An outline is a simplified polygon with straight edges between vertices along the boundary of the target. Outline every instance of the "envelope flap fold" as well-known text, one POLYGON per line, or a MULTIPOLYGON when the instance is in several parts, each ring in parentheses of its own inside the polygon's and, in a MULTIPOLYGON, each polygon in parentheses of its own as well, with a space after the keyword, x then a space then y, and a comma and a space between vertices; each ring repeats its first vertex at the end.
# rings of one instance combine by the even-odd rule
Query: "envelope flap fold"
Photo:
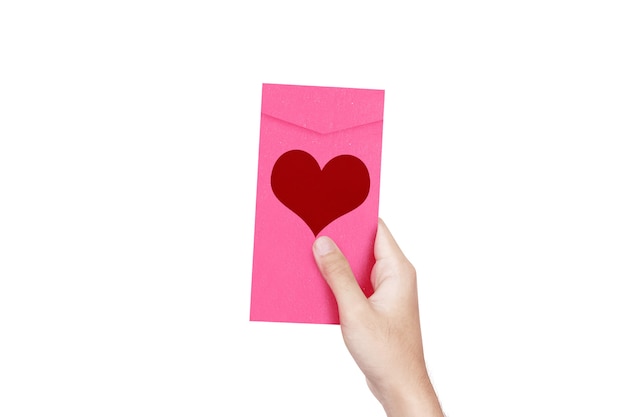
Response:
POLYGON ((383 120, 384 90, 302 86, 274 84, 263 84, 263 90, 262 113, 289 123, 324 134, 338 131, 383 120))

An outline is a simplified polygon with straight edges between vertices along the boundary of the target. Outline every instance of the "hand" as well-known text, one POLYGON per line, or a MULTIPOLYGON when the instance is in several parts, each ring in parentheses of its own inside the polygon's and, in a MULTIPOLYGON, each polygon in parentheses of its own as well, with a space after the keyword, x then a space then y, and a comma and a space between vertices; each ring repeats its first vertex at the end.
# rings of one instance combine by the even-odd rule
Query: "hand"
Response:
POLYGON ((384 223, 379 219, 374 251, 376 261, 371 274, 374 293, 367 299, 355 279, 347 260, 332 240, 327 237, 318 237, 313 246, 313 253, 319 268, 335 296, 338 304, 342 334, 347 348, 366 377, 368 385, 375 396, 381 403, 389 417, 403 416, 444 416, 426 370, 424 359, 418 307, 417 288, 415 269, 402 252, 384 223))

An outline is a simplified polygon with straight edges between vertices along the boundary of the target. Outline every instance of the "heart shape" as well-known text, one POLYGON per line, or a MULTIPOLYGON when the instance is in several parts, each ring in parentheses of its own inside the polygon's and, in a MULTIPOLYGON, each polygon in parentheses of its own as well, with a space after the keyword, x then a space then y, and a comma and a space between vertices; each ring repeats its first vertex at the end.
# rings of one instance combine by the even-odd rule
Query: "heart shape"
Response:
POLYGON ((338 218, 355 209, 363 203, 369 194, 370 180, 368 169, 360 159, 351 155, 340 155, 332 159, 321 169, 314 157, 302 150, 291 150, 281 155, 274 165, 271 176, 271 187, 278 200, 302 219, 308 226, 315 236, 325 227, 338 218))

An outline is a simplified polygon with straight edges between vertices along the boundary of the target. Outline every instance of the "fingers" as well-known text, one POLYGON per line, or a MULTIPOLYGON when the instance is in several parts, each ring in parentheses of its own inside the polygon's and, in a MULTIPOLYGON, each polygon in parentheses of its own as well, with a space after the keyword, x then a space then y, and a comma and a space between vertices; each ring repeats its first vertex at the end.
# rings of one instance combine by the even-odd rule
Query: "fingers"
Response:
POLYGON ((334 294, 339 307, 340 315, 344 315, 348 312, 367 305, 367 300, 354 276, 347 260, 333 241, 329 237, 322 236, 315 241, 313 247, 314 256, 319 269, 334 294))
POLYGON ((403 253, 384 222, 380 218, 374 246, 374 254, 376 261, 371 278, 375 292, 383 282, 390 278, 395 282, 409 282, 413 283, 415 280, 415 270, 413 266, 403 253))
POLYGON ((379 218, 378 223, 378 227, 375 241, 374 250, 375 260, 389 259, 393 259, 401 261, 407 261, 407 260, 383 220, 379 218))

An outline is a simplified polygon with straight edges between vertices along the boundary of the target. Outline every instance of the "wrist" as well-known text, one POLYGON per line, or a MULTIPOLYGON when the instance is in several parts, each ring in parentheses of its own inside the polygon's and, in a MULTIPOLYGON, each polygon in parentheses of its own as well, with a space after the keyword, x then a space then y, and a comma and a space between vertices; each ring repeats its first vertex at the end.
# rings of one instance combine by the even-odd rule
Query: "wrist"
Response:
POLYGON ((444 417, 438 399, 427 374, 425 373, 409 383, 399 384, 395 387, 391 387, 385 392, 379 392, 378 397, 388 417, 444 417))

